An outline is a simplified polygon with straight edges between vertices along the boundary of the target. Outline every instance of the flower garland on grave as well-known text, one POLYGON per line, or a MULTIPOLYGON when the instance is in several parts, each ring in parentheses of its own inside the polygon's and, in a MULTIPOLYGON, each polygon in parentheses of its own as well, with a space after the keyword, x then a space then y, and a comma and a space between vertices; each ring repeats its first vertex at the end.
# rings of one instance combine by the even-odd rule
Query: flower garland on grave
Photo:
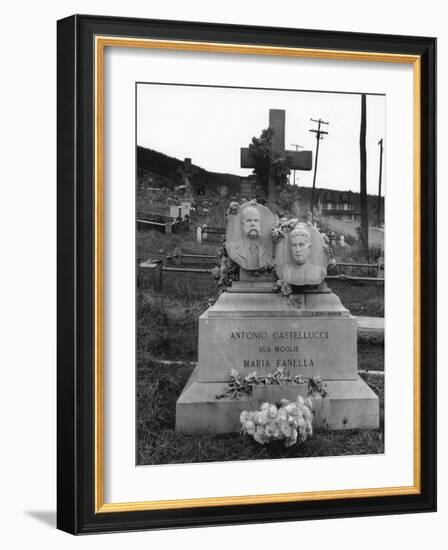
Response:
POLYGON ((211 274, 217 285, 219 293, 223 292, 231 285, 232 281, 239 281, 239 265, 228 256, 224 242, 218 252, 218 259, 221 265, 215 267, 211 270, 211 274))
POLYGON ((286 447, 291 447, 299 441, 301 443, 313 434, 312 423, 313 419, 312 402, 309 398, 305 400, 300 396, 297 396, 296 402, 291 402, 283 398, 278 406, 268 403, 263 403, 259 411, 243 411, 240 416, 241 428, 242 433, 252 436, 257 443, 264 445, 273 441, 283 441, 286 447))
POLYGON ((251 395, 254 385, 307 385, 307 394, 311 395, 315 392, 319 393, 325 398, 328 394, 320 376, 310 377, 306 377, 299 375, 292 377, 285 375, 283 367, 279 367, 274 373, 269 373, 265 375, 260 375, 255 371, 242 378, 239 372, 235 369, 231 369, 230 374, 230 380, 226 385, 222 393, 215 395, 217 399, 228 397, 235 399, 245 395, 251 395))
MULTIPOLYGON (((286 447, 290 447, 298 442, 303 442, 312 434, 313 408, 312 399, 308 398, 304 400, 302 396, 298 395, 295 401, 291 402, 285 399, 281 399, 278 405, 263 403, 259 411, 243 411, 240 416, 241 428, 242 433, 252 436, 256 442, 263 445, 274 441, 282 441, 286 447)), ((245 394, 251 394, 254 386, 258 384, 263 385, 278 385, 283 384, 298 385, 307 384, 307 394, 311 395, 315 392, 319 393, 325 398, 328 394, 320 377, 307 378, 301 375, 291 377, 284 374, 284 369, 280 366, 275 372, 264 375, 259 375, 255 371, 242 378, 239 372, 235 368, 230 371, 231 380, 226 386, 222 394, 216 395, 217 399, 225 397, 237 398, 245 394)))

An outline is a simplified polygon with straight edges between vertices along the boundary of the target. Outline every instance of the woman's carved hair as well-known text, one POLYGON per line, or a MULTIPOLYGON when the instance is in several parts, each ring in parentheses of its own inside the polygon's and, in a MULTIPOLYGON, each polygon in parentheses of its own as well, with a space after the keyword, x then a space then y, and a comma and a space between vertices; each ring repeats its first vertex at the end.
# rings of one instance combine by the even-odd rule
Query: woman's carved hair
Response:
POLYGON ((305 239, 311 244, 311 235, 309 231, 306 226, 302 225, 297 225, 293 230, 290 235, 290 239, 294 238, 295 237, 301 237, 305 239))

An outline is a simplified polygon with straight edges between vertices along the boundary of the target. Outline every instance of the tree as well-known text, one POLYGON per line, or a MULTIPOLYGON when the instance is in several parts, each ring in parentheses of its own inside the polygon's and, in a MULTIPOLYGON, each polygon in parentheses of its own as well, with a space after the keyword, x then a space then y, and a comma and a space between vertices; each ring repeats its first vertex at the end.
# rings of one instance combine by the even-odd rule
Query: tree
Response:
POLYGON ((262 130, 260 137, 253 137, 252 141, 249 145, 249 150, 255 159, 255 167, 252 172, 257 176, 257 180, 268 197, 269 204, 274 204, 279 193, 281 187, 288 184, 288 177, 290 173, 287 163, 286 157, 274 151, 272 147, 272 137, 274 132, 272 128, 268 127, 267 129, 262 130))

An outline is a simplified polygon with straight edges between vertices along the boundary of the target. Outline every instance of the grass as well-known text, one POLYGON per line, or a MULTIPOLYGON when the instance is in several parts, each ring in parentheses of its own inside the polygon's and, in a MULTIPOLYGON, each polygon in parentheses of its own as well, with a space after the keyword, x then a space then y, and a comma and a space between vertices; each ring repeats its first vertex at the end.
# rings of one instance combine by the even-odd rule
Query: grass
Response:
POLYGON ((384 317, 384 287, 382 284, 366 282, 352 282, 344 281, 330 280, 326 283, 332 291, 339 296, 344 306, 354 315, 359 316, 384 317))
POLYGON ((151 230, 137 230, 136 235, 136 243, 137 259, 139 262, 152 258, 161 257, 161 250, 169 254, 176 250, 180 250, 185 253, 195 254, 209 254, 216 255, 220 245, 218 239, 210 243, 196 243, 196 233, 193 227, 190 231, 186 233, 166 235, 157 231, 151 230))
POLYGON ((384 345, 383 340, 367 338, 358 338, 358 367, 360 370, 373 371, 384 371, 384 345))
MULTIPOLYGON (((183 435, 175 432, 175 404, 194 367, 188 365, 168 366, 151 360, 145 367, 137 369, 137 400, 138 406, 137 419, 137 465, 176 463, 187 463, 304 457, 379 454, 384 452, 384 380, 382 376, 370 374, 362 376, 380 398, 380 428, 376 430, 356 430, 334 431, 316 430, 312 438, 301 444, 288 449, 281 444, 261 446, 254 442, 252 438, 238 434, 214 435, 183 435)), ((365 367, 361 353, 360 368, 365 367)))

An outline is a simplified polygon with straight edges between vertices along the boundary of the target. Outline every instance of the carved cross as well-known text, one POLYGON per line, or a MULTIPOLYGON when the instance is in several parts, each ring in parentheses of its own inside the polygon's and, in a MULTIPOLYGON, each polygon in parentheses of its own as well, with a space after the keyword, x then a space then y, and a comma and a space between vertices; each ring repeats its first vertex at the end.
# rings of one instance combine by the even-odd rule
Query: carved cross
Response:
MULTIPOLYGON (((272 143, 272 148, 274 152, 286 157, 287 165, 290 169, 299 170, 306 170, 308 171, 312 169, 312 151, 304 150, 285 150, 285 110, 279 109, 269 109, 269 127, 273 130, 272 143)), ((241 148, 241 153, 240 166, 243 168, 256 168, 256 157, 251 153, 249 148, 241 148)), ((268 201, 271 205, 275 199, 275 181, 273 175, 269 174, 269 196, 268 201)))
POLYGON ((185 196, 185 200, 190 201, 193 199, 193 195, 192 190, 191 181, 194 174, 198 173, 198 169, 193 167, 191 162, 191 158, 185 158, 183 166, 178 167, 177 172, 181 175, 183 182, 186 187, 185 196))

